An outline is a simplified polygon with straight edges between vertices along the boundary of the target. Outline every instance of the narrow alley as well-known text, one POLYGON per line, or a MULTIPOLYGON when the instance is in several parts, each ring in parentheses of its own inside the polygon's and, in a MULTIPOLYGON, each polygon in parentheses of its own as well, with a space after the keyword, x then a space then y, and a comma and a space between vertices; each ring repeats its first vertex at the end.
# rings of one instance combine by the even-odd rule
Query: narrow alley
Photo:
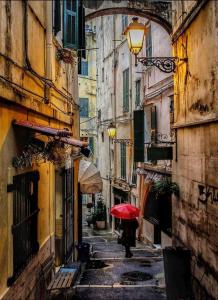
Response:
POLYGON ((125 248, 117 242, 117 235, 112 233, 111 230, 97 230, 87 226, 87 222, 83 221, 83 242, 90 244, 91 259, 84 266, 84 268, 75 287, 75 299, 88 300, 102 299, 107 300, 111 299, 122 300, 136 300, 140 299, 153 300, 159 300, 166 299, 165 290, 163 263, 162 250, 157 249, 153 246, 146 245, 145 243, 137 242, 136 247, 131 249, 133 256, 132 258, 125 258, 125 248))

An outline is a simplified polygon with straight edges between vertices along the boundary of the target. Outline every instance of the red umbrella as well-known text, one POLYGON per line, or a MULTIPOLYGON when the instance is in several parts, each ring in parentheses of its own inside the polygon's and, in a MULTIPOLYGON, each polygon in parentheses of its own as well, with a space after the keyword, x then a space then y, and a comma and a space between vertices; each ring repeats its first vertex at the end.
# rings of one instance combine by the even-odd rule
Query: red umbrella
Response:
POLYGON ((124 203, 116 205, 111 208, 111 215, 112 215, 117 218, 124 219, 133 219, 139 216, 139 209, 136 207, 130 204, 126 203, 124 203))

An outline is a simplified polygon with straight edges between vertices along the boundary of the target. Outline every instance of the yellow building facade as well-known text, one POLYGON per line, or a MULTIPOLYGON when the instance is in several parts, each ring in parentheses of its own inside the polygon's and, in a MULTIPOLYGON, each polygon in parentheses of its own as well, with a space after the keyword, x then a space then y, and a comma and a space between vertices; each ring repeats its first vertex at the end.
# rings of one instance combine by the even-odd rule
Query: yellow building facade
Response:
POLYGON ((86 31, 86 58, 81 60, 81 66, 79 74, 79 90, 80 112, 80 137, 88 137, 89 142, 91 149, 93 153, 93 161, 96 161, 96 140, 97 136, 96 125, 96 88, 97 86, 96 73, 96 25, 95 19, 90 21, 86 22, 85 33, 86 31))
MULTIPOLYGON (((67 262, 68 258, 74 256, 74 246, 78 240, 78 202, 78 170, 80 154, 78 150, 83 144, 76 140, 79 136, 79 112, 77 100, 77 61, 76 52, 72 50, 63 51, 62 35, 68 34, 61 16, 66 8, 74 10, 74 0, 71 8, 67 7, 66 1, 61 1, 59 8, 51 1, 0 1, 0 157, 0 232, 1 236, 0 251, 0 299, 38 299, 43 297, 43 284, 49 279, 50 273, 42 275, 46 265, 55 260, 57 265, 67 262), (34 150, 33 139, 39 147, 39 140, 46 145, 43 151, 38 154, 33 154, 34 150), (69 153, 59 162, 56 154, 61 156, 61 151, 65 153, 67 148, 69 153), (45 153, 47 145, 55 145, 56 150, 45 153), (69 211, 71 212, 69 225, 64 218, 69 211), (66 146, 66 140, 59 143, 62 138, 66 138, 71 145, 66 146), (41 157, 38 161, 34 160, 34 156, 41 157), (64 229, 68 232, 65 236, 64 229), (22 124, 16 126, 17 122, 22 124), (48 153, 54 155, 49 157, 48 153)), ((66 40, 69 44, 69 35, 66 40)))

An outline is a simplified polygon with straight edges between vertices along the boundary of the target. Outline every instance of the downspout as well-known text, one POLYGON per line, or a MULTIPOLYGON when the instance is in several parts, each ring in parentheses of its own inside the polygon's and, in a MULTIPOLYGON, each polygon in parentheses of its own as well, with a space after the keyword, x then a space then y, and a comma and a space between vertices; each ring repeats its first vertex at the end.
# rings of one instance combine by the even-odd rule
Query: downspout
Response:
MULTIPOLYGON (((113 121, 115 125, 116 123, 116 76, 117 71, 116 52, 116 17, 114 14, 113 19, 113 41, 114 39, 113 48, 113 121)), ((117 145, 118 144, 114 143, 114 168, 113 177, 117 177, 117 145)), ((111 197, 111 205, 114 206, 114 196, 112 192, 112 186, 110 181, 111 197)), ((113 217, 112 219, 112 232, 114 231, 115 227, 115 221, 113 217)))
MULTIPOLYGON (((132 78, 133 78, 132 74, 133 70, 132 63, 132 55, 130 51, 129 54, 129 60, 130 70, 129 75, 130 73, 130 88, 131 86, 130 93, 130 125, 129 123, 130 129, 130 140, 133 141, 133 119, 132 121, 133 115, 133 99, 132 95, 133 87, 133 83, 132 78)), ((133 170, 133 150, 134 144, 132 148, 130 145, 129 150, 129 176, 130 174, 129 182, 131 182, 131 178, 133 170)), ((130 191, 130 201, 131 199, 131 189, 130 191)))
MULTIPOLYGON (((48 80, 52 81, 52 53, 53 41, 52 22, 52 1, 45 1, 46 15, 46 65, 45 76, 48 80)), ((49 103, 50 97, 50 89, 49 85, 45 84, 45 97, 49 103)))

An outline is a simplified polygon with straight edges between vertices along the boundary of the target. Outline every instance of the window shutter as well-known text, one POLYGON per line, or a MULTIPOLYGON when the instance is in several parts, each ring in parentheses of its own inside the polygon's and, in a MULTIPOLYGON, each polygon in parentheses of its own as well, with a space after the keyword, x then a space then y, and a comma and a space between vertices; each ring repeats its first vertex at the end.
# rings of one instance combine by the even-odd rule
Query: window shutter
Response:
POLYGON ((85 118, 89 117, 89 99, 87 98, 81 98, 79 99, 80 111, 80 117, 84 117, 85 118))
POLYGON ((129 69, 126 69, 123 73, 123 110, 124 112, 128 112, 129 110, 129 69))
POLYGON ((85 52, 86 46, 85 28, 85 10, 83 6, 83 1, 81 0, 79 2, 79 17, 78 22, 79 26, 78 30, 78 48, 83 50, 80 51, 80 56, 85 59, 86 57, 86 50, 85 52))
POLYGON ((64 17, 63 24, 63 46, 70 49, 78 49, 78 16, 79 4, 79 0, 64 0, 63 3, 64 7, 63 8, 63 13, 64 17))
POLYGON ((120 144, 120 150, 121 166, 121 178, 126 179, 126 145, 124 144, 120 144))
POLYGON ((155 143, 157 139, 156 137, 157 131, 157 123, 156 110, 156 106, 152 106, 151 109, 151 142, 155 143))
POLYGON ((134 162, 144 162, 144 110, 135 110, 133 115, 134 117, 134 162))
POLYGON ((54 3, 54 25, 53 27, 55 36, 61 29, 61 4, 60 0, 56 0, 52 3, 54 3))
POLYGON ((141 81, 139 80, 137 81, 136 82, 136 92, 135 107, 136 107, 140 105, 140 93, 141 81))
POLYGON ((146 57, 151 57, 152 55, 152 40, 151 31, 151 27, 149 27, 149 30, 146 36, 146 57))

